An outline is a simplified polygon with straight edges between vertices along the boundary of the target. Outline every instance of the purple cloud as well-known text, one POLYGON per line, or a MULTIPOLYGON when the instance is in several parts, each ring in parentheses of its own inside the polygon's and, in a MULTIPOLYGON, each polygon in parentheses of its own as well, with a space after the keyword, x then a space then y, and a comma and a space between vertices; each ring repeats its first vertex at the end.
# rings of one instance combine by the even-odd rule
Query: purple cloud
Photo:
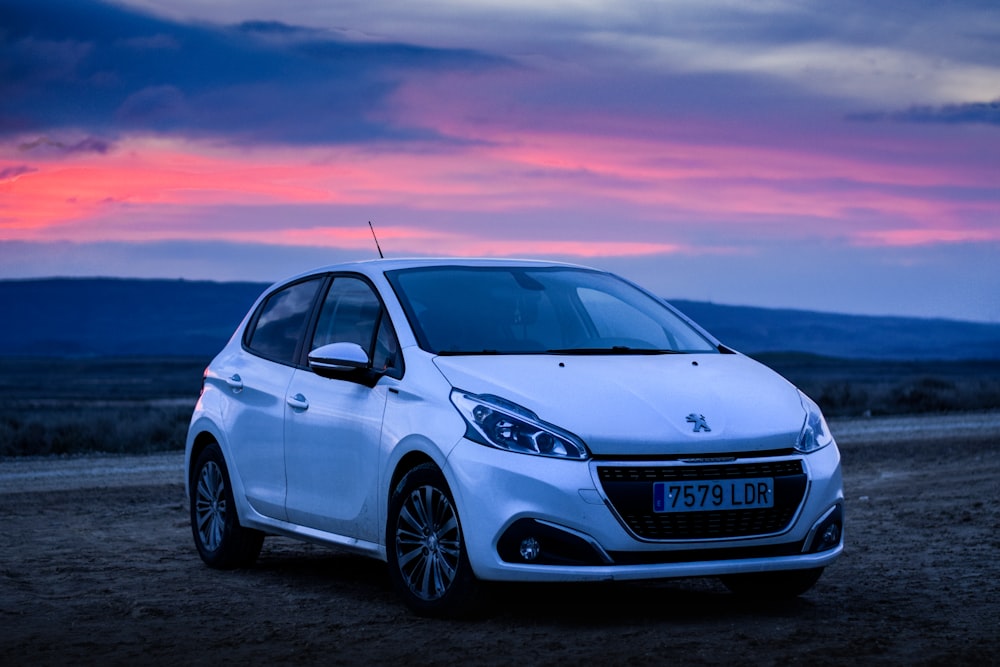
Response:
POLYGON ((35 172, 38 169, 25 165, 16 165, 18 166, 8 167, 0 169, 0 181, 12 179, 24 174, 35 172))
POLYGON ((18 145, 19 151, 28 152, 44 149, 66 154, 79 153, 94 153, 105 154, 111 149, 111 142, 95 137, 88 137, 72 143, 55 140, 45 137, 40 137, 31 141, 23 142, 18 145))

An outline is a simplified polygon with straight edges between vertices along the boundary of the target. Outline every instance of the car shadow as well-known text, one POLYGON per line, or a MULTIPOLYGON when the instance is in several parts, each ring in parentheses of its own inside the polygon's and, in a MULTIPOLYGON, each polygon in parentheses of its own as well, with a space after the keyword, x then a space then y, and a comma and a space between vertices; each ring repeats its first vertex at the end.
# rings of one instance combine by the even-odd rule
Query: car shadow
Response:
POLYGON ((732 594, 714 577, 671 580, 586 583, 531 584, 507 584, 491 587, 495 614, 520 618, 559 619, 573 624, 599 620, 604 627, 610 624, 633 625, 639 622, 654 620, 676 623, 687 623, 710 619, 772 616, 778 618, 802 615, 816 606, 806 596, 787 600, 749 598, 732 594))
MULTIPOLYGON (((482 601, 481 612, 468 617, 467 622, 516 620, 520 622, 584 624, 591 622, 628 625, 655 620, 676 623, 688 623, 729 617, 734 620, 750 616, 783 618, 813 615, 819 607, 809 595, 788 600, 749 598, 732 594, 714 577, 655 581, 560 583, 507 583, 485 582, 481 588, 482 601)), ((332 548, 278 538, 269 538, 256 565, 248 572, 284 586, 360 602, 380 601, 403 608, 403 603, 392 590, 385 563, 332 548)))

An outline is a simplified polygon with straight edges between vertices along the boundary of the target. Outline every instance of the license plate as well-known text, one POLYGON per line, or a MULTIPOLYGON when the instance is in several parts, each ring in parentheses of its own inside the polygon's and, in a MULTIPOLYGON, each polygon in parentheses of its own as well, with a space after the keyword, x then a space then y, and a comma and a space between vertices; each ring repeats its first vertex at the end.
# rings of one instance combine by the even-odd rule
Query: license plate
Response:
POLYGON ((654 511, 659 513, 769 508, 774 506, 773 478, 742 478, 741 479, 658 482, 654 483, 654 511))

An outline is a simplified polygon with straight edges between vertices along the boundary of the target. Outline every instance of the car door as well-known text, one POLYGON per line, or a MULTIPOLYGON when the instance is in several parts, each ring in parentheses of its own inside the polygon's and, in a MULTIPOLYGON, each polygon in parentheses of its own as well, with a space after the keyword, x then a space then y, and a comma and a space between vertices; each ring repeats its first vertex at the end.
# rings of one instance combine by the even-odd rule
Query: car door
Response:
POLYGON ((348 372, 343 378, 322 377, 311 370, 301 368, 295 372, 287 391, 285 430, 286 507, 288 519, 294 523, 345 536, 375 542, 379 538, 377 490, 382 422, 390 376, 398 375, 398 352, 391 326, 379 299, 370 285, 360 277, 344 275, 334 277, 320 311, 309 349, 336 342, 355 342, 365 350, 377 371, 363 372, 364 378, 348 372))
POLYGON ((297 359, 319 289, 325 277, 319 277, 295 283, 277 290, 263 301, 252 319, 241 348, 219 365, 219 372, 227 398, 224 416, 231 449, 232 465, 236 468, 248 501, 255 510, 268 517, 285 519, 284 424, 287 388, 295 371, 293 363, 297 359))

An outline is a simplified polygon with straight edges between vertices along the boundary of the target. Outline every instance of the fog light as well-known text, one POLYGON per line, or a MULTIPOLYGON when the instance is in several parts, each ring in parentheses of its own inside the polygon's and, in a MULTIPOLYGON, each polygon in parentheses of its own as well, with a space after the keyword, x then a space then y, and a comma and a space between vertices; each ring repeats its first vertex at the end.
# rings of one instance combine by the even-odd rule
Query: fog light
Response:
POLYGON ((842 505, 837 504, 824 514, 813 526, 810 533, 811 537, 803 552, 808 553, 817 553, 837 548, 841 545, 844 538, 844 514, 842 505))
POLYGON ((837 523, 830 523, 824 530, 821 535, 816 550, 821 551, 833 548, 839 544, 840 538, 840 525, 837 523))
POLYGON ((541 546, 538 540, 533 537, 525 537, 520 544, 520 556, 526 561, 533 561, 538 557, 541 551, 541 546))

